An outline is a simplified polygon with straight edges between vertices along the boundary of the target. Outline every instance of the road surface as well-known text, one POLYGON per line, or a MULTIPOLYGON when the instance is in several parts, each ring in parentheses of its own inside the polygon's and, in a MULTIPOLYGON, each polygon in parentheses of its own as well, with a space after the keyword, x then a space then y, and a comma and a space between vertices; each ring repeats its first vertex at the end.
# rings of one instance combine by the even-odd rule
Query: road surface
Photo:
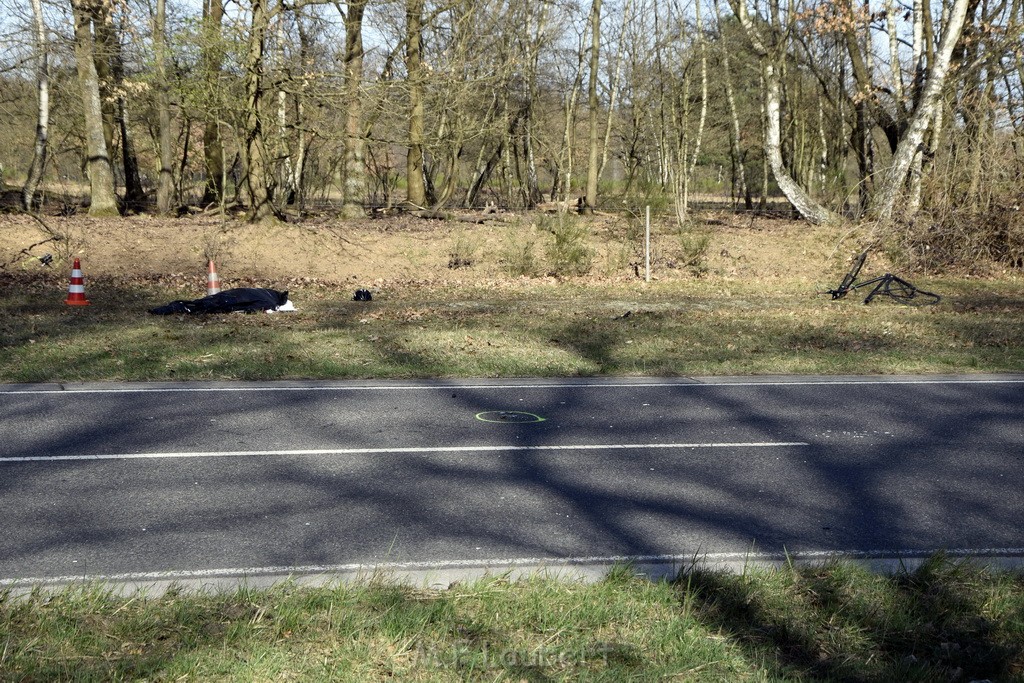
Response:
POLYGON ((9 583, 96 577, 170 579, 343 573, 375 566, 422 569, 604 563, 623 558, 678 564, 699 556, 726 558, 787 552, 808 558, 840 553, 874 557, 913 557, 942 549, 961 554, 1024 557, 1024 376, 809 378, 805 377, 388 382, 0 385, 0 515, 0 578, 9 583))

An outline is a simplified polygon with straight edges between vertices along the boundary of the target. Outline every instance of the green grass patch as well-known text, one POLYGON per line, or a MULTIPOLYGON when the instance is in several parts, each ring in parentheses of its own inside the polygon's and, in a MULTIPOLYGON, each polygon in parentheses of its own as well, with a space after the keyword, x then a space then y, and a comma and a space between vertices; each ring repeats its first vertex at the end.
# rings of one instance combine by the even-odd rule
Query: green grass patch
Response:
POLYGON ((801 285, 775 283, 770 286, 712 278, 655 283, 552 284, 545 281, 520 281, 484 287, 396 286, 377 291, 373 302, 354 302, 337 290, 313 284, 291 292, 300 312, 270 315, 150 316, 146 309, 174 299, 198 296, 169 286, 98 279, 87 284, 91 307, 65 307, 60 281, 9 277, 0 282, 0 382, 112 380, 214 380, 643 375, 706 375, 786 373, 829 374, 1011 372, 1024 371, 1024 289, 1019 282, 942 281, 919 284, 945 293, 937 306, 906 306, 879 299, 868 306, 852 296, 836 302, 801 285))
POLYGON ((1024 577, 935 557, 915 572, 883 577, 843 563, 731 574, 696 570, 672 582, 653 582, 633 576, 627 567, 618 567, 599 583, 493 577, 431 591, 381 579, 321 588, 303 588, 289 582, 268 590, 245 589, 213 594, 172 590, 160 597, 119 597, 100 586, 71 587, 55 594, 38 591, 27 597, 0 596, 0 678, 21 681, 195 680, 212 681, 291 680, 412 681, 479 680, 842 680, 851 681, 1016 680, 1024 673, 1024 577))

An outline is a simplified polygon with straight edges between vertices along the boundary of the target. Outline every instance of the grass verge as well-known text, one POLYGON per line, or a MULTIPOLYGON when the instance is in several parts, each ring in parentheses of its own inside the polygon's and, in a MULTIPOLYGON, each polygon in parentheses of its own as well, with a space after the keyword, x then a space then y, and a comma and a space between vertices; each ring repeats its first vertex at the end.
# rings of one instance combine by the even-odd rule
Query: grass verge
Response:
POLYGON ((37 592, 26 598, 0 596, 0 678, 19 681, 196 680, 401 680, 405 681, 486 680, 830 680, 861 681, 1018 680, 1024 672, 1024 576, 991 571, 937 556, 912 573, 880 576, 843 562, 732 574, 693 570, 671 583, 635 578, 626 566, 615 568, 603 582, 591 584, 533 578, 514 582, 497 576, 440 590, 427 590, 380 579, 325 588, 303 588, 287 583, 269 590, 208 594, 172 590, 160 597, 117 597, 100 586, 73 587, 54 594, 37 592))
POLYGON ((213 380, 644 375, 952 373, 1024 371, 1024 291, 1020 282, 949 280, 919 285, 945 294, 937 306, 904 306, 880 299, 866 306, 852 296, 840 301, 785 281, 765 285, 716 279, 659 283, 575 284, 519 281, 488 287, 397 285, 375 293, 374 302, 354 302, 336 288, 301 282, 291 294, 300 312, 274 315, 149 316, 146 309, 179 298, 196 298, 202 283, 159 283, 101 279, 87 283, 91 307, 65 307, 58 279, 7 277, 0 282, 0 382, 30 382, 104 380, 213 380))

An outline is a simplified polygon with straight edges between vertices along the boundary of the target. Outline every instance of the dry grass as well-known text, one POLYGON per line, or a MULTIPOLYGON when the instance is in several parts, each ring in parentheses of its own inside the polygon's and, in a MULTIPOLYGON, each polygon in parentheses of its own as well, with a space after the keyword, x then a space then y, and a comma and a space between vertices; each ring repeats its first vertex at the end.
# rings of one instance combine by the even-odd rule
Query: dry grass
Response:
MULTIPOLYGON (((1016 272, 988 279, 910 277, 920 287, 944 295, 937 306, 905 306, 881 298, 866 307, 853 295, 835 302, 822 291, 839 283, 849 244, 836 249, 837 235, 789 222, 709 223, 706 275, 696 277, 691 264, 672 251, 681 242, 668 225, 654 263, 656 281, 637 279, 637 257, 626 240, 630 228, 605 218, 590 227, 591 272, 585 277, 510 277, 501 259, 514 235, 490 240, 485 233, 508 227, 471 229, 417 219, 350 227, 350 237, 326 236, 348 224, 325 224, 318 228, 282 226, 252 243, 243 238, 254 228, 240 227, 219 244, 227 263, 219 267, 223 286, 261 286, 289 290, 299 312, 279 315, 149 316, 147 309, 174 299, 201 297, 206 284, 203 241, 190 253, 181 242, 204 227, 204 219, 154 228, 150 219, 65 225, 62 234, 91 230, 82 243, 89 308, 65 307, 67 268, 24 258, 0 272, 0 381, 449 377, 810 373, 818 374, 1014 372, 1024 371, 1024 282, 1016 272), (155 256, 141 247, 134 261, 116 258, 125 244, 142 245, 151 237, 170 251, 176 269, 158 270, 155 256), (267 276, 238 278, 229 264, 240 258, 262 264, 267 276), (351 302, 353 290, 365 286, 374 290, 373 302, 351 302), (355 258, 352 245, 369 243, 376 240, 371 257, 355 258), (310 268, 290 267, 302 253, 310 268), (469 263, 450 268, 453 252, 469 263), (377 277, 347 274, 372 271, 377 277)), ((543 240, 547 232, 524 224, 524 239, 543 240)), ((865 276, 885 271, 875 256, 864 269, 865 276)))

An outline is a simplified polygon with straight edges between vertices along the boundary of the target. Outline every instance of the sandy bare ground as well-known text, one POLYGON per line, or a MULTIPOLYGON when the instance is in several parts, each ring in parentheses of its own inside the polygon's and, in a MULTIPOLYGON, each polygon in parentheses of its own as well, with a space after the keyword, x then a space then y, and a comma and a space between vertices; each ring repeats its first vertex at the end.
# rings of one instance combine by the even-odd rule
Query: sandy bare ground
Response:
MULTIPOLYGON (((314 217, 300 222, 258 226, 205 214, 171 218, 142 215, 113 219, 93 219, 83 216, 45 216, 40 220, 10 211, 0 215, 0 265, 9 272, 39 269, 37 257, 52 253, 55 268, 69 268, 71 258, 79 257, 87 277, 205 276, 208 259, 213 258, 225 287, 234 279, 249 282, 301 282, 305 279, 338 284, 384 285, 398 282, 430 285, 515 284, 524 280, 507 274, 509 246, 533 241, 540 269, 533 281, 546 278, 544 253, 552 235, 538 228, 539 214, 506 213, 485 224, 425 219, 401 214, 374 219, 344 220, 328 216, 314 217)), ((840 232, 789 220, 722 213, 706 215, 702 229, 710 236, 706 257, 708 279, 829 284, 857 246, 840 232)), ((590 229, 589 244, 595 255, 591 271, 583 280, 635 282, 644 270, 642 227, 628 216, 603 215, 584 219, 590 229)), ((693 272, 681 264, 681 237, 672 217, 653 220, 652 274, 656 280, 694 279, 693 272)))

